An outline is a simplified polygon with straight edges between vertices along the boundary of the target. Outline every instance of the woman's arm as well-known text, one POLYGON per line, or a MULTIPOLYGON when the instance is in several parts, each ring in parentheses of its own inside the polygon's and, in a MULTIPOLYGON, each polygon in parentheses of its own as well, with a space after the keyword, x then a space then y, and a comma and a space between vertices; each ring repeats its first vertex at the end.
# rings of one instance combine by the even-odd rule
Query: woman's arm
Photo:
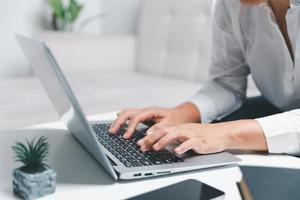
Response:
POLYGON ((179 140, 183 143, 174 150, 179 154, 181 154, 189 150, 193 150, 200 154, 214 153, 229 149, 267 151, 270 153, 283 153, 299 155, 300 153, 300 109, 296 109, 291 111, 254 120, 241 120, 211 124, 188 123, 169 127, 163 127, 155 130, 137 143, 141 146, 142 150, 148 150, 153 147, 156 150, 160 150, 168 144, 179 140))
POLYGON ((237 120, 239 121, 227 122, 227 127, 228 125, 229 133, 229 137, 230 137, 232 142, 231 143, 229 147, 228 145, 228 149, 252 150, 261 151, 266 151, 268 150, 266 138, 264 134, 263 130, 259 123, 255 120, 237 120))
POLYGON ((198 108, 201 113, 201 123, 208 123, 217 119, 220 119, 230 114, 239 108, 242 104, 246 96, 247 80, 250 70, 245 61, 242 41, 238 20, 238 8, 234 8, 241 3, 238 1, 217 0, 215 5, 213 17, 213 29, 211 65, 210 68, 210 80, 206 82, 200 90, 191 100, 198 108))
POLYGON ((201 115, 199 110, 195 104, 191 102, 185 102, 175 107, 175 108, 180 115, 181 115, 185 122, 186 123, 193 123, 193 122, 197 123, 201 122, 201 115))

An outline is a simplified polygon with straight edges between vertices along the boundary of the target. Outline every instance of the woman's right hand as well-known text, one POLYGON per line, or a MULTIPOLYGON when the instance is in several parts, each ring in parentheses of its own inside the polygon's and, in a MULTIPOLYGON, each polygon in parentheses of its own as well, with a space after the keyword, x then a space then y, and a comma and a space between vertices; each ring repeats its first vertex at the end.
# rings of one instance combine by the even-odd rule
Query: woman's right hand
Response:
POLYGON ((128 123, 128 127, 124 135, 124 138, 127 139, 131 137, 139 123, 150 121, 153 121, 155 124, 148 130, 146 134, 151 133, 155 128, 180 124, 185 123, 200 122, 200 114, 196 106, 192 102, 187 102, 176 107, 167 109, 168 108, 151 107, 143 109, 126 109, 118 113, 117 119, 113 122, 111 127, 109 130, 110 133, 115 134, 123 124, 128 123))

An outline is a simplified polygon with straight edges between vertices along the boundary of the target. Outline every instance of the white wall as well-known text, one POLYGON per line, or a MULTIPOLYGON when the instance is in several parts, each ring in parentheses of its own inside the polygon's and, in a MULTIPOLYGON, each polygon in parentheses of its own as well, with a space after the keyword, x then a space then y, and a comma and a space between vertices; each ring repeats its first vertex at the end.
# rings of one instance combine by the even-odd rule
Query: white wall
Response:
POLYGON ((103 14, 101 3, 102 5, 102 0, 79 0, 77 1, 84 5, 83 9, 80 14, 74 25, 74 31, 84 33, 93 34, 97 34, 101 33, 101 26, 103 14))
POLYGON ((7 76, 24 74, 28 74, 29 71, 24 58, 15 40, 14 35, 15 33, 19 33, 32 34, 34 30, 40 30, 46 28, 43 22, 44 18, 43 12, 45 5, 45 1, 39 0, 1 0, 0 11, 0 77, 7 76))
MULTIPOLYGON (((30 71, 26 61, 14 37, 15 32, 16 33, 24 34, 30 36, 42 30, 47 30, 51 29, 50 25, 51 11, 46 0, 0 0, 0 77, 6 77, 26 75, 30 74, 30 71)), ((101 0, 79 0, 86 5, 85 6, 81 16, 79 18, 78 22, 82 21, 85 18, 96 14, 101 13, 101 0)), ((100 33, 101 29, 100 22, 99 20, 87 25, 82 32, 96 33, 100 33)))

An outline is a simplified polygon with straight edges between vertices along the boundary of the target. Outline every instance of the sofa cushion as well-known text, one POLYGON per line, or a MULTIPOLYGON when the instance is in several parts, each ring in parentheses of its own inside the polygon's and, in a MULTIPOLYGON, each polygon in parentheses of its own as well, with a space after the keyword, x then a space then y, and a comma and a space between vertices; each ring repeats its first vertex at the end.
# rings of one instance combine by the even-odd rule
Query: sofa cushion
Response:
POLYGON ((164 75, 192 80, 205 80, 208 76, 208 69, 210 64, 211 22, 211 11, 212 1, 194 0, 163 0, 144 0, 142 3, 139 16, 138 32, 137 61, 136 67, 139 70, 155 74, 164 75))
POLYGON ((111 72, 112 71, 120 72, 125 71, 132 71, 134 70, 136 50, 136 37, 133 35, 122 35, 118 36, 108 35, 93 35, 77 33, 59 32, 44 31, 36 34, 37 37, 46 42, 60 65, 64 67, 65 70, 70 71, 88 71, 92 72, 107 71, 111 72))

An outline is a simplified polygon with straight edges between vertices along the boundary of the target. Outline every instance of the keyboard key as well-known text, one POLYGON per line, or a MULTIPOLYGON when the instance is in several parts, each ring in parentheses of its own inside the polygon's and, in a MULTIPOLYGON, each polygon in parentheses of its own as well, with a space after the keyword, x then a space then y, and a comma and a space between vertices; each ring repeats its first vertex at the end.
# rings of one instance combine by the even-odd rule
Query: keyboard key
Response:
POLYGON ((148 166, 153 164, 148 160, 144 158, 140 159, 139 162, 141 162, 144 166, 148 166))
POLYGON ((131 163, 133 167, 135 167, 144 166, 142 164, 137 161, 134 161, 131 163))
POLYGON ((122 163, 127 167, 131 167, 132 165, 128 162, 124 162, 126 163, 122 163))

